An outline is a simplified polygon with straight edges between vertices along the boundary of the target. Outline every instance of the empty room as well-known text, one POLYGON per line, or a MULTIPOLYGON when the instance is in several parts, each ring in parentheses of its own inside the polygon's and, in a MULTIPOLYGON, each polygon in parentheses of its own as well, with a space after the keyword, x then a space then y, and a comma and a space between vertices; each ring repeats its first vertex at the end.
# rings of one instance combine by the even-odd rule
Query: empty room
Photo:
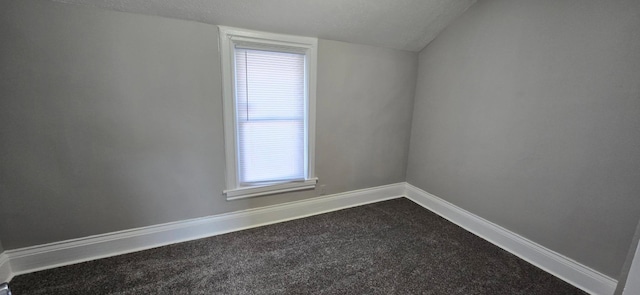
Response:
POLYGON ((640 0, 263 0, 1 0, 0 9, 0 295, 55 294, 565 294, 639 295, 640 283, 640 0))

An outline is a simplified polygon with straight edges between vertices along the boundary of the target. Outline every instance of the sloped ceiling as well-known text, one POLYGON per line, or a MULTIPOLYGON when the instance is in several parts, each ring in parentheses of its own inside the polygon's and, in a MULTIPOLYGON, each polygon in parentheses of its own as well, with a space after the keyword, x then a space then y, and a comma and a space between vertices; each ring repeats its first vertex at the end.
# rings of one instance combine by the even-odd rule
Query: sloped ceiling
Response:
POLYGON ((198 21, 206 23, 281 33, 300 35, 413 51, 420 51, 447 25, 473 4, 477 0, 53 0, 57 2, 87 5, 121 11, 154 15, 198 21))

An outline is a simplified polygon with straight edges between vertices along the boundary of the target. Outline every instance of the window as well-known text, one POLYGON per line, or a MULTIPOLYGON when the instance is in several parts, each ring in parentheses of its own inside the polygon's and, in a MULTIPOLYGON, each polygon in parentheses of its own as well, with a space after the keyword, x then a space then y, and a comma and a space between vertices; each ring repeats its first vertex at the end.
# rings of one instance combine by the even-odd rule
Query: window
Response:
POLYGON ((220 26, 220 48, 222 60, 225 137, 225 146, 227 162, 227 188, 224 192, 228 200, 306 189, 314 188, 317 181, 314 175, 315 89, 316 52, 317 39, 312 38, 259 32, 220 26))

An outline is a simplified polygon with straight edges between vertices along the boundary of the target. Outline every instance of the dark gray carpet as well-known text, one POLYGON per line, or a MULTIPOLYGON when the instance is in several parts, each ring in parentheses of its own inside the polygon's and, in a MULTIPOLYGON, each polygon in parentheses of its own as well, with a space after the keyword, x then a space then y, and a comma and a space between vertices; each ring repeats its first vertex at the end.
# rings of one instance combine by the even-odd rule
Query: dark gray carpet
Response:
POLYGON ((587 294, 583 292, 403 198, 214 237, 23 275, 15 277, 10 285, 15 295, 30 294, 316 294, 587 294))

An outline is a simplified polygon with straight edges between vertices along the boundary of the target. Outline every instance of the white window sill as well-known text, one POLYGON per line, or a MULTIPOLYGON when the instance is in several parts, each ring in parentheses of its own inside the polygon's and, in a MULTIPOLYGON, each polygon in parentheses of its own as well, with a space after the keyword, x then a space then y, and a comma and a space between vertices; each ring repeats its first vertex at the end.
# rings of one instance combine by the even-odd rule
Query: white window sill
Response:
POLYGON ((234 200, 281 193, 295 191, 312 189, 316 188, 317 178, 312 178, 304 181, 294 182, 289 182, 270 185, 251 187, 246 187, 234 189, 226 190, 222 192, 226 195, 226 200, 234 200))

